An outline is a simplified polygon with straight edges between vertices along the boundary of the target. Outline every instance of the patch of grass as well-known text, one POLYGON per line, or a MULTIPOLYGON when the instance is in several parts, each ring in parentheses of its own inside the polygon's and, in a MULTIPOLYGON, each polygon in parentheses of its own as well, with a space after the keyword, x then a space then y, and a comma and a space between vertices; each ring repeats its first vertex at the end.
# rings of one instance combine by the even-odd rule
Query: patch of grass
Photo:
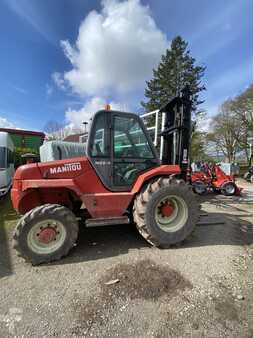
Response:
POLYGON ((10 248, 12 246, 10 245, 11 231, 16 224, 18 217, 15 211, 12 207, 11 201, 9 195, 8 195, 0 199, 0 278, 11 275, 13 271, 10 248))
POLYGON ((10 197, 10 195, 8 194, 0 199, 0 227, 3 227, 8 228, 13 226, 19 218, 15 210, 13 209, 10 197))

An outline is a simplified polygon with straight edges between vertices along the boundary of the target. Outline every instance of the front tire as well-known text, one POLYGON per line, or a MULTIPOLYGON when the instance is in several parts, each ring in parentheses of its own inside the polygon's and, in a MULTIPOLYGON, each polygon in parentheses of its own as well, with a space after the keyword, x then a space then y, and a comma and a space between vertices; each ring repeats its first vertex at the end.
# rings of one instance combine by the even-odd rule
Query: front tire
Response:
POLYGON ((230 181, 229 182, 225 182, 222 186, 221 189, 221 193, 226 196, 232 196, 236 194, 236 186, 234 182, 230 181))
POLYGON ((55 204, 47 204, 35 208, 26 213, 19 221, 16 227, 13 237, 13 246, 24 259, 31 262, 34 266, 42 263, 46 263, 61 259, 62 257, 67 255, 70 250, 74 245, 77 239, 78 233, 78 224, 75 215, 67 208, 63 206, 55 204))
POLYGON ((134 220, 138 230, 143 237, 150 243, 155 246, 161 247, 165 247, 182 242, 184 240, 192 233, 199 218, 199 211, 200 207, 194 195, 190 186, 185 184, 183 180, 177 180, 173 178, 160 178, 147 185, 136 197, 134 205, 134 220))

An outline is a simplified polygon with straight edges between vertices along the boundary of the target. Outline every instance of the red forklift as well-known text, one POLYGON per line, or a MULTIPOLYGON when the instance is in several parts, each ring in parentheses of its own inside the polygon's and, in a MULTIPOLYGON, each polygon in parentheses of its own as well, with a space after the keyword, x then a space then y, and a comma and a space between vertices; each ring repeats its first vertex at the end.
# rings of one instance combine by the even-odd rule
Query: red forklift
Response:
POLYGON ((164 143, 161 162, 141 117, 135 114, 109 110, 102 110, 96 113, 93 119, 89 134, 86 156, 49 162, 29 164, 19 167, 15 174, 11 196, 13 205, 17 212, 22 215, 16 227, 13 238, 14 247, 23 258, 35 265, 60 259, 67 254, 77 241, 79 227, 88 227, 123 224, 134 222, 140 234, 152 245, 159 247, 165 247, 182 242, 192 233, 199 218, 200 208, 190 185, 186 183, 189 164, 189 153, 191 134, 191 97, 189 87, 185 87, 181 94, 159 110, 165 115, 164 128, 162 135, 164 143))

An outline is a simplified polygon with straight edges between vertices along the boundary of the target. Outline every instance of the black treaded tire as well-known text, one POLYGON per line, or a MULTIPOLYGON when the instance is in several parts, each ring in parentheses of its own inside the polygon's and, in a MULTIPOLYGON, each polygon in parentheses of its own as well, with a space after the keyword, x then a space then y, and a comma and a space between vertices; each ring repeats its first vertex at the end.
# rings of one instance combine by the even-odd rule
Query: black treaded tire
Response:
POLYGON ((194 181, 196 182, 192 183, 193 190, 196 194, 201 195, 203 195, 207 193, 207 186, 201 181, 194 181))
POLYGON ((232 196, 236 194, 236 185, 233 181, 229 181, 227 182, 226 182, 222 185, 220 191, 221 189, 221 193, 225 196, 232 196), (233 186, 234 190, 230 192, 228 192, 226 188, 229 185, 233 186))
POLYGON ((61 205, 55 204, 46 204, 35 208, 31 210, 21 217, 15 229, 13 236, 13 246, 17 251, 19 256, 23 257, 27 261, 31 262, 33 265, 37 265, 54 261, 58 260, 67 255, 72 247, 75 245, 78 235, 78 223, 74 214, 67 208, 61 205), (60 247, 55 251, 51 253, 47 254, 39 254, 34 251, 32 251, 28 244, 28 235, 30 231, 37 223, 45 221, 49 218, 53 220, 61 222, 65 229, 66 233, 64 241, 60 247))
POLYGON ((179 180, 172 177, 161 177, 146 185, 136 197, 134 204, 134 211, 133 215, 136 226, 139 232, 148 242, 154 246, 165 248, 169 247, 171 245, 178 244, 187 238, 193 231, 199 219, 200 211, 200 205, 197 201, 191 186, 187 185, 183 180, 179 180), (175 195, 183 199, 188 208, 188 218, 184 225, 176 231, 172 232, 167 232, 161 229, 157 223, 155 217, 155 208, 159 200, 169 195, 175 195))
POLYGON ((243 177, 245 180, 250 181, 251 175, 249 172, 246 172, 243 177))

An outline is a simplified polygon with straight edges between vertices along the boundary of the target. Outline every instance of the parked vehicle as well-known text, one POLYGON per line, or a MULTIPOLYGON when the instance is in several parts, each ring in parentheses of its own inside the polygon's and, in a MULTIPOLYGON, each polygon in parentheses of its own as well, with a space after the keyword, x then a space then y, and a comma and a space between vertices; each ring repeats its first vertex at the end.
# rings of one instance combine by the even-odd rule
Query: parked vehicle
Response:
POLYGON ((10 189, 12 184, 12 179, 14 175, 15 170, 14 169, 14 158, 13 154, 14 150, 14 146, 11 138, 9 134, 5 132, 0 132, 0 196, 2 196, 6 194, 10 189))
POLYGON ((89 135, 86 156, 49 162, 31 164, 20 167, 16 172, 11 195, 14 208, 23 215, 17 225, 14 235, 14 247, 23 258, 35 264, 56 260, 66 255, 76 242, 80 225, 90 227, 123 224, 134 221, 139 232, 151 245, 164 247, 181 242, 193 232, 200 215, 200 206, 189 185, 185 183, 188 168, 191 127, 191 104, 189 88, 185 88, 180 95, 161 108, 164 118, 162 164, 141 118, 135 114, 109 110, 101 110, 94 115, 89 135))
POLYGON ((253 166, 251 166, 248 171, 244 174, 244 179, 251 182, 252 184, 253 182, 253 166))
POLYGON ((191 172, 191 183, 195 192, 200 195, 206 193, 210 189, 221 193, 226 196, 239 195, 241 190, 235 183, 235 179, 233 175, 226 175, 219 165, 215 164, 206 167, 205 172, 201 171, 197 172, 191 172))

